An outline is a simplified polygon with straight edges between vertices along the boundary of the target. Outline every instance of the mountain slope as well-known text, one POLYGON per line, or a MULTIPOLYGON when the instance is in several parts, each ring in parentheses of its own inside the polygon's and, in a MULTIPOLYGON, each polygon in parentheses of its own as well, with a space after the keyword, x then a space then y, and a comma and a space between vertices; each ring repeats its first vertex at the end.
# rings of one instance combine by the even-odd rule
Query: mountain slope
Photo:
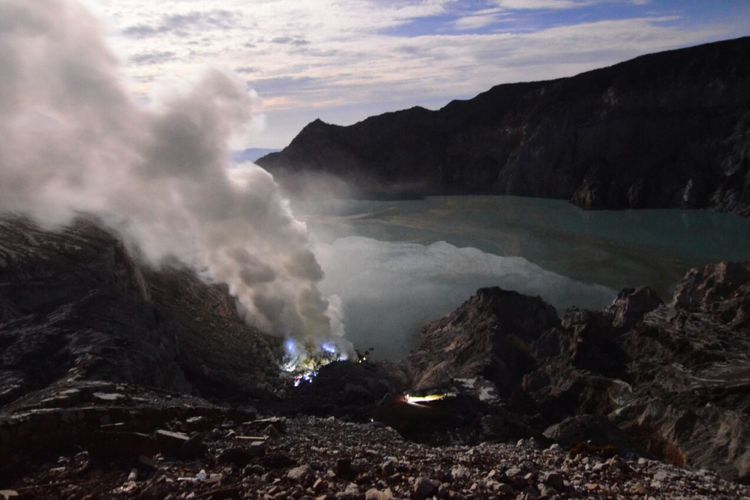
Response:
POLYGON ((586 208, 707 207, 749 215, 750 209, 750 37, 643 56, 616 65, 557 80, 499 85, 467 101, 454 101, 436 112, 417 107, 372 117, 345 128, 317 120, 307 125, 285 150, 260 158, 257 163, 271 170, 289 189, 297 189, 305 173, 332 175, 343 179, 364 195, 492 193, 569 199, 586 208))
POLYGON ((750 262, 716 264, 690 270, 676 289, 671 302, 664 304, 650 288, 625 289, 609 307, 601 311, 568 310, 559 318, 541 299, 495 288, 482 289, 452 313, 424 327, 420 344, 409 360, 417 389, 427 390, 449 386, 457 380, 482 380, 540 430, 549 425, 543 436, 568 446, 606 436, 601 444, 611 444, 623 440, 676 465, 711 469, 725 477, 744 482, 750 481, 750 426, 746 417, 750 409, 750 341, 750 262))
POLYGON ((117 238, 89 221, 82 221, 60 232, 44 231, 21 219, 3 218, 0 222, 0 406, 31 398, 39 391, 48 391, 50 387, 92 380, 131 384, 225 400, 268 396, 280 384, 278 364, 281 357, 279 342, 242 322, 226 287, 207 285, 185 268, 165 266, 162 270, 149 269, 132 258, 117 238))

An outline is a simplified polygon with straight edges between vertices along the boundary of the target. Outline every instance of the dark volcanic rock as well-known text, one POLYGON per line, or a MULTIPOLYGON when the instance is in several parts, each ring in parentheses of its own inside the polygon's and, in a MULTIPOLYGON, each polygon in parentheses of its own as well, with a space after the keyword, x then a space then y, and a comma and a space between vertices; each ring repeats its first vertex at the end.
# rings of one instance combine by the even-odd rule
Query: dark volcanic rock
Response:
POLYGON ((455 101, 435 112, 419 107, 372 117, 345 128, 316 120, 305 127, 286 149, 257 160, 290 187, 307 182, 305 173, 337 177, 360 189, 363 195, 395 196, 412 194, 491 193, 564 198, 586 208, 707 207, 750 215, 750 80, 750 37, 643 56, 617 65, 558 80, 500 85, 467 101, 455 101))
POLYGON ((528 416, 540 429, 557 423, 544 434, 569 445, 577 440, 607 442, 620 448, 641 449, 680 466, 709 467, 727 477, 747 481, 750 477, 750 361, 750 263, 724 263, 691 270, 676 290, 672 302, 664 305, 650 289, 626 290, 603 312, 568 310, 559 321, 553 311, 540 300, 494 289, 481 291, 449 316, 426 327, 421 346, 414 356, 416 384, 444 383, 448 377, 485 377, 503 389, 500 393, 511 397, 511 410, 528 416), (523 326, 513 325, 514 318, 524 320, 523 326), (504 368, 488 370, 489 366, 504 368))
MULTIPOLYGON (((260 396, 272 390, 278 379, 279 350, 275 341, 246 325, 239 317, 234 302, 225 288, 207 285, 186 269, 168 267, 161 271, 148 269, 136 263, 117 239, 91 222, 82 222, 57 233, 43 231, 20 219, 0 219, 0 388, 0 404, 9 403, 25 395, 57 384, 96 379, 154 387, 217 398, 260 396)), ((45 405, 70 406, 74 394, 45 396, 55 398, 45 405)), ((34 397, 31 393, 19 406, 33 406, 34 397)))
POLYGON ((410 364, 418 375, 414 384, 418 390, 444 386, 456 378, 484 377, 494 383, 502 394, 508 395, 524 375, 536 365, 530 347, 544 331, 557 325, 559 321, 554 308, 538 297, 533 298, 498 288, 484 288, 451 314, 425 327, 420 348, 410 357, 410 364))
POLYGON ((583 414, 568 418, 547 428, 544 433, 546 437, 562 445, 569 447, 585 443, 600 447, 610 445, 615 446, 618 452, 623 455, 627 452, 634 450, 635 446, 631 437, 612 423, 606 417, 583 414))
POLYGON ((364 421, 370 419, 370 411, 385 395, 398 393, 404 388, 397 378, 393 377, 385 367, 378 363, 368 362, 362 363, 346 361, 337 361, 321 367, 313 383, 303 383, 298 387, 288 391, 286 399, 278 402, 275 408, 278 412, 294 414, 299 412, 323 416, 332 415, 364 421))

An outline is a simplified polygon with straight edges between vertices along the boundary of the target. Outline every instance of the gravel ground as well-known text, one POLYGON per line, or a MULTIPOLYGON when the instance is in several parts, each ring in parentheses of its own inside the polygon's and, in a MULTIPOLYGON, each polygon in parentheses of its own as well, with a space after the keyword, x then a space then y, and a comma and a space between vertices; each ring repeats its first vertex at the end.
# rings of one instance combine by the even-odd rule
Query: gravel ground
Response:
POLYGON ((200 430, 201 418, 172 422, 169 429, 195 437, 203 435, 203 458, 187 461, 166 457, 108 464, 97 463, 84 452, 73 453, 52 463, 41 464, 36 471, 19 480, 0 496, 24 498, 101 498, 124 497, 171 499, 184 498, 309 498, 318 499, 351 498, 383 499, 392 498, 688 498, 750 498, 750 488, 721 479, 711 472, 685 470, 642 458, 626 459, 610 455, 607 449, 566 450, 555 445, 543 450, 533 440, 510 444, 483 444, 475 446, 430 447, 405 441, 392 429, 375 424, 355 424, 331 418, 299 417, 289 419, 271 418, 242 423, 226 422, 217 428, 200 430))

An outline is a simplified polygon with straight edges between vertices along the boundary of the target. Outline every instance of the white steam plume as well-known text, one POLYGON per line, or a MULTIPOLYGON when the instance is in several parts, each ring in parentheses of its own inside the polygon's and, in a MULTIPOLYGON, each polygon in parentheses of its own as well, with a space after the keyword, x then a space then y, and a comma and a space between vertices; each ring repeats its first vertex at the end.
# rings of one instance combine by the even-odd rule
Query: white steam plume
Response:
POLYGON ((117 61, 104 44, 97 21, 77 3, 59 0, 0 0, 0 213, 23 213, 49 229, 68 224, 81 212, 94 213, 113 228, 153 266, 173 256, 197 270, 207 270, 214 280, 227 283, 249 321, 308 345, 332 342, 347 350, 338 314, 316 288, 323 275, 309 244, 306 226, 295 219, 271 176, 254 164, 231 168, 227 141, 250 120, 254 100, 241 82, 218 71, 208 71, 191 90, 176 93, 148 107, 135 104, 122 84, 117 61))

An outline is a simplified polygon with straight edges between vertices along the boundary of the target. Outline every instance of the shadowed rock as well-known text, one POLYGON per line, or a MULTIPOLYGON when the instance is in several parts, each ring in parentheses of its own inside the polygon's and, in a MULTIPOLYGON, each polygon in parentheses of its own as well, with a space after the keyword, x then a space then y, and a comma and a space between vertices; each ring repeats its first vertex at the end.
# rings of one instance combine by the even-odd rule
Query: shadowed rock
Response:
MULTIPOLYGON (((0 225, 0 404, 16 401, 22 396, 58 383, 85 380, 104 380, 155 387, 214 398, 261 396, 270 392, 279 381, 276 360, 280 358, 278 342, 244 323, 238 315, 234 301, 224 287, 207 285, 187 269, 166 265, 163 270, 154 270, 137 262, 114 236, 90 222, 82 221, 60 232, 44 231, 21 219, 2 219, 0 225)), ((61 399, 54 404, 69 405, 73 393, 47 396, 61 399)), ((104 402, 109 398, 119 398, 104 390, 96 397, 104 402)), ((21 406, 35 405, 33 395, 28 403, 18 402, 21 406)))
POLYGON ((568 310, 560 320, 541 300, 495 289, 482 290, 451 314, 425 328, 420 347, 413 357, 416 384, 442 383, 448 377, 487 377, 508 395, 511 409, 542 428, 555 424, 545 435, 571 445, 574 440, 588 441, 599 435, 622 448, 624 433, 637 447, 680 466, 712 468, 727 477, 747 481, 750 477, 750 429, 747 417, 750 412, 750 263, 720 263, 691 270, 676 289, 672 302, 663 305, 650 289, 624 290, 610 306, 602 311, 568 310), (505 369, 487 370, 491 366, 505 369))

